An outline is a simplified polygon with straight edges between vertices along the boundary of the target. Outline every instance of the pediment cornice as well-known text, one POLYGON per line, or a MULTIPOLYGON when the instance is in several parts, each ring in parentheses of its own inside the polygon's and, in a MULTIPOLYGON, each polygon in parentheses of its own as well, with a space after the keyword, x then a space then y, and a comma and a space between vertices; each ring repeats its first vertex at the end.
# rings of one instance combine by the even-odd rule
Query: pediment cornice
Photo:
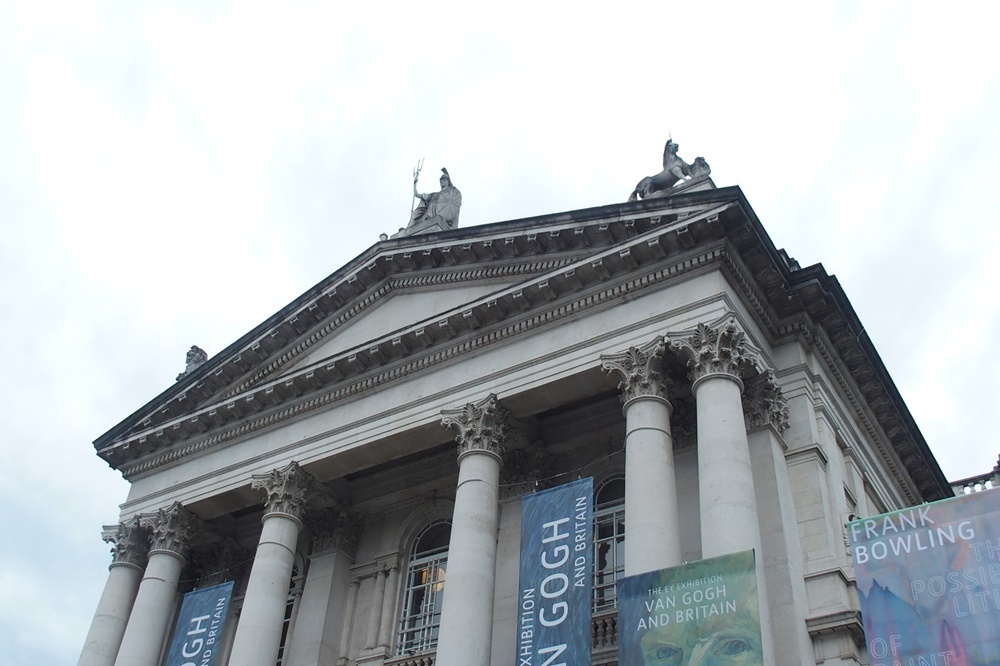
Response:
POLYGON ((680 225, 651 227, 645 233, 575 261, 554 262, 550 270, 444 313, 294 371, 278 379, 255 384, 174 419, 140 429, 99 452, 109 463, 131 476, 249 434, 432 367, 484 347, 550 325, 591 308, 606 307, 629 295, 651 288, 659 288, 672 277, 718 262, 725 252, 719 242, 697 254, 689 254, 681 262, 650 268, 671 254, 680 255, 688 243, 675 240, 688 234, 722 236, 718 214, 727 207, 724 203, 698 215, 688 216, 680 225))
MULTIPOLYGON (((925 499, 939 497, 949 487, 873 347, 866 337, 836 279, 818 265, 802 269, 774 246, 738 188, 715 190, 379 242, 96 441, 99 454, 128 478, 272 427, 485 348, 630 297, 692 271, 721 267, 774 342, 798 336, 815 346, 821 327, 833 348, 819 347, 830 366, 847 370, 838 380, 864 425, 881 447, 883 433, 925 499), (498 289, 486 296, 301 368, 294 364, 341 327, 399 291, 428 289, 495 280, 498 289)), ((905 470, 892 469, 903 487, 907 487, 905 470)))

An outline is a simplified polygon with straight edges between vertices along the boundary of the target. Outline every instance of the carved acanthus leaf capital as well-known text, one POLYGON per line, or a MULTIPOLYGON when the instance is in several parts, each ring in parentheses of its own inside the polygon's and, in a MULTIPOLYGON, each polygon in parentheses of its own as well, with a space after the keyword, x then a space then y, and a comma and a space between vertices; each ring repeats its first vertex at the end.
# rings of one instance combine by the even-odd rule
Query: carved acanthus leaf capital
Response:
POLYGON ((699 324, 692 330, 671 334, 666 337, 669 347, 673 352, 685 359, 691 380, 696 383, 702 378, 715 374, 729 375, 742 383, 741 379, 745 366, 754 364, 756 360, 756 353, 746 340, 746 335, 737 324, 734 317, 728 316, 719 323, 714 325, 699 324))
POLYGON ((198 587, 240 579, 251 555, 231 537, 192 549, 189 566, 191 573, 199 579, 198 587))
POLYGON ((112 564, 127 564, 142 568, 146 566, 150 537, 149 530, 141 526, 137 516, 129 520, 120 522, 116 525, 107 525, 102 532, 102 540, 112 544, 112 564))
POLYGON ((320 490, 319 484, 313 476, 303 470, 297 462, 293 461, 282 469, 274 469, 264 474, 253 475, 252 488, 262 490, 267 494, 263 502, 265 509, 265 516, 272 513, 284 513, 301 521, 308 498, 320 490))
POLYGON ((506 499, 523 495, 546 485, 545 480, 552 475, 555 457, 544 450, 542 442, 538 441, 530 447, 523 449, 519 449, 506 453, 503 459, 503 468, 501 474, 501 499, 506 499))
POLYGON ((152 531, 150 550, 163 550, 172 552, 184 557, 189 549, 192 538, 200 526, 200 521, 179 502, 175 502, 168 507, 161 508, 154 513, 140 516, 140 525, 152 531))
POLYGON ((743 396, 743 409, 748 429, 772 425, 780 432, 789 427, 788 420, 789 415, 788 402, 777 383, 773 372, 767 371, 745 385, 743 396))
POLYGON ((664 349, 664 338, 659 336, 640 347, 633 346, 623 353, 601 355, 602 368, 608 373, 616 375, 619 379, 618 387, 621 392, 621 399, 624 403, 641 396, 653 396, 669 400, 671 388, 670 380, 662 375, 662 357, 664 349))
POLYGON ((344 552, 352 558, 356 555, 358 542, 364 527, 365 518, 363 514, 355 510, 345 503, 340 503, 335 506, 310 512, 305 521, 306 527, 312 537, 313 547, 313 553, 322 553, 335 550, 344 552))
POLYGON ((442 411, 442 423, 445 427, 454 428, 459 432, 456 438, 459 456, 474 451, 488 452, 500 458, 504 452, 504 446, 511 423, 510 411, 499 404, 498 396, 491 394, 477 403, 468 403, 462 408, 442 411))

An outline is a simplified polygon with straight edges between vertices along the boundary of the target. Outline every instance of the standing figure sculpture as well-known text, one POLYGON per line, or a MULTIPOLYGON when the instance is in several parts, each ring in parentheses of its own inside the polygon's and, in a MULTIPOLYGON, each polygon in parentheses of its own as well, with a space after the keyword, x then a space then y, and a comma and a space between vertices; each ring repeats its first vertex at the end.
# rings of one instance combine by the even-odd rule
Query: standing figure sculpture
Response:
POLYGON ((440 178, 440 191, 428 194, 420 193, 416 190, 419 176, 419 169, 414 171, 413 196, 419 199, 420 203, 412 213, 408 226, 397 235, 409 235, 417 233, 449 230, 457 227, 462 200, 460 191, 452 184, 447 168, 441 168, 442 174, 440 178))
POLYGON ((670 138, 666 143, 663 156, 663 170, 658 174, 644 178, 638 183, 627 201, 634 201, 640 198, 646 198, 664 195, 671 188, 684 181, 709 175, 711 171, 703 157, 696 158, 693 164, 686 163, 677 153, 679 145, 670 138))

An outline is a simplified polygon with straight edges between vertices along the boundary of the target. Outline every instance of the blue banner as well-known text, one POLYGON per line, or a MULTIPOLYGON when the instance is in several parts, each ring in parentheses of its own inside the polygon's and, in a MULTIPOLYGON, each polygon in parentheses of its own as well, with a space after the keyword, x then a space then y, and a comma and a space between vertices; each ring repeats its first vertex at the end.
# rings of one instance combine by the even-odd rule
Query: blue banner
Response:
POLYGON ((591 660, 591 626, 593 538, 593 481, 590 477, 522 498, 520 575, 517 632, 516 666, 545 666, 589 664, 591 660))
POLYGON ((848 524, 865 633, 872 666, 916 665, 951 666, 984 666, 1000 664, 1000 489, 993 489, 860 519, 848 524))
POLYGON ((216 656, 222 635, 233 587, 233 581, 222 584, 189 592, 184 597, 171 642, 165 666, 214 666, 216 656))

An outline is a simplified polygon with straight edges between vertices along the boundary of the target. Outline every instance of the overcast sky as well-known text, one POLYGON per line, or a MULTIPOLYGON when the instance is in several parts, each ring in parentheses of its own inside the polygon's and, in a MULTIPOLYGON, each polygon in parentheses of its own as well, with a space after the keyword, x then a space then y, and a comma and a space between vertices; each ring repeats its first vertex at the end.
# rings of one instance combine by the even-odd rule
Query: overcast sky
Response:
POLYGON ((489 3, 371 3, 350 10, 335 2, 0 2, 0 292, 5 479, 1 485, 0 638, 6 664, 75 664, 106 577, 109 547, 100 540, 101 524, 115 522, 128 485, 93 453, 92 441, 174 382, 192 343, 214 354, 408 219, 412 165, 426 157, 421 191, 435 191, 438 169, 446 165, 463 194, 462 227, 623 201, 640 178, 658 171, 668 131, 688 161, 704 155, 719 186, 740 185, 772 238, 805 266, 819 261, 840 280, 947 477, 954 479, 989 471, 1000 453, 995 424, 1000 283, 1000 62, 994 41, 998 10, 990 3, 935 2, 645 3, 489 3))

